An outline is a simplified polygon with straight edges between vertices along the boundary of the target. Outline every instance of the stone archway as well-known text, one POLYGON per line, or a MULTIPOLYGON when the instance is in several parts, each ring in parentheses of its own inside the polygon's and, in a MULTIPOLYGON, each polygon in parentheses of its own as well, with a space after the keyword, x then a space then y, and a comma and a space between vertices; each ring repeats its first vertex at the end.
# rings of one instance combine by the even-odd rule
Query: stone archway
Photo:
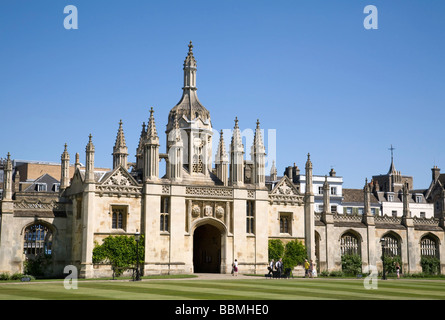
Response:
POLYGON ((221 263, 222 233, 218 228, 210 224, 204 224, 194 229, 193 240, 193 264, 195 273, 221 273, 221 263))

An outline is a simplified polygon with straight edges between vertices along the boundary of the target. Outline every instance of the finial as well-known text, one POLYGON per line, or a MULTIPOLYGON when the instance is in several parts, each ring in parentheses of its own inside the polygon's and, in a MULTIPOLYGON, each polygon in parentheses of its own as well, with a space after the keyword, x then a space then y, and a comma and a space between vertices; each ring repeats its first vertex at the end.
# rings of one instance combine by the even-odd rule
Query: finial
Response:
POLYGON ((9 161, 10 159, 10 153, 8 151, 7 158, 9 161))
POLYGON ((121 119, 120 119, 119 124, 121 127, 123 123, 121 119))
POLYGON ((308 153, 307 156, 308 160, 310 160, 310 153, 308 153))
POLYGON ((260 122, 258 118, 256 123, 257 127, 258 129, 260 126, 260 122))
POLYGON ((238 126, 238 119, 239 118, 235 117, 235 128, 239 127, 238 126))
POLYGON ((92 134, 90 132, 89 136, 89 140, 91 143, 92 139, 92 134))
POLYGON ((64 151, 67 151, 67 143, 65 143, 64 146, 64 151))
POLYGON ((189 48, 189 53, 193 53, 192 52, 193 45, 191 40, 188 46, 189 48))
POLYGON ((153 107, 151 107, 150 110, 150 115, 152 116, 154 112, 153 107))

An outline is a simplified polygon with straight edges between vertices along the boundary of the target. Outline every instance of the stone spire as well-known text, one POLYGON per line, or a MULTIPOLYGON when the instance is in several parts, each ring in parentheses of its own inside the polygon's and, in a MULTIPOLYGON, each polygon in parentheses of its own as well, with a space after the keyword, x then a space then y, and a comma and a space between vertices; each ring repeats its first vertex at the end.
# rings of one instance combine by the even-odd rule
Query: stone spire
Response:
POLYGON ((144 175, 144 181, 151 181, 159 179, 159 138, 157 134, 154 117, 154 112, 152 107, 150 110, 150 116, 147 129, 146 137, 144 145, 144 167, 143 171, 144 175))
POLYGON ((306 172, 306 188, 305 193, 308 195, 313 195, 313 191, 312 170, 312 163, 310 159, 310 154, 308 153, 307 157, 307 161, 305 166, 306 172))
POLYGON ((153 107, 151 107, 150 111, 150 115, 148 123, 146 137, 146 141, 150 141, 150 143, 155 143, 159 144, 159 139, 156 128, 154 117, 153 115, 154 113, 153 107))
POLYGON ((409 201, 410 196, 409 193, 409 186, 408 182, 405 182, 403 185, 402 191, 403 209, 403 216, 409 218, 411 218, 411 214, 410 210, 409 201))
POLYGON ((88 183, 93 183, 95 182, 94 175, 94 164, 95 148, 92 142, 92 136, 90 133, 89 137, 89 141, 86 147, 86 163, 85 178, 85 182, 88 183))
POLYGON ((69 167, 69 161, 70 159, 69 154, 67 150, 67 144, 65 143, 63 152, 61 155, 61 176, 60 187, 60 191, 62 191, 68 187, 69 185, 70 180, 69 167))
POLYGON ((305 227, 305 244, 307 249, 307 253, 308 259, 315 259, 315 237, 314 210, 314 203, 313 184, 312 163, 310 159, 310 155, 308 152, 308 156, 305 167, 305 171, 306 187, 304 199, 304 205, 305 217, 304 221, 305 227))
POLYGON ((327 176, 325 176, 325 181, 323 185, 323 213, 328 213, 332 212, 330 210, 330 187, 327 178, 327 176))
POLYGON ((188 54, 184 62, 184 85, 183 89, 186 90, 196 90, 196 74, 197 66, 196 61, 193 54, 193 45, 191 40, 188 46, 189 48, 188 54))
POLYGON ((228 166, 229 160, 228 155, 226 151, 225 144, 223 136, 223 130, 221 130, 220 133, 220 138, 217 152, 215 157, 216 173, 217 176, 223 183, 226 187, 228 184, 228 166))
POLYGON ((272 161, 272 165, 270 173, 270 177, 271 181, 276 181, 277 179, 277 169, 275 165, 275 161, 272 161))
POLYGON ((230 148, 231 163, 230 164, 230 180, 233 186, 242 186, 244 183, 244 146, 242 142, 241 132, 238 125, 238 120, 236 116, 235 121, 235 126, 233 132, 230 148))
POLYGON ((80 157, 79 153, 76 153, 75 156, 75 169, 80 169, 81 165, 80 161, 80 157))
POLYGON ((365 185, 363 189, 364 193, 364 210, 362 220, 363 223, 368 226, 374 226, 375 224, 374 216, 372 215, 371 208, 371 187, 366 177, 365 181, 365 185))
POLYGON ((115 144, 113 148, 113 169, 117 168, 117 167, 121 166, 126 169, 127 169, 128 156, 128 148, 127 148, 122 125, 122 120, 120 120, 119 125, 119 127, 117 135, 115 144))
POLYGON ((251 150, 251 156, 254 163, 254 182, 257 186, 261 187, 265 187, 265 149, 261 132, 259 119, 257 120, 256 127, 253 144, 251 150))
POLYGON ((330 186, 328 182, 327 176, 325 176, 325 181, 323 185, 323 202, 322 221, 323 221, 327 224, 333 224, 333 216, 331 211, 330 200, 330 186))
POLYGON ((12 162, 10 157, 10 153, 8 152, 6 161, 4 167, 3 188, 3 197, 2 197, 4 201, 8 201, 12 200, 12 162))
POLYGON ((138 170, 143 168, 143 161, 144 145, 146 138, 146 126, 144 121, 143 123, 139 141, 138 146, 136 150, 136 169, 138 170))

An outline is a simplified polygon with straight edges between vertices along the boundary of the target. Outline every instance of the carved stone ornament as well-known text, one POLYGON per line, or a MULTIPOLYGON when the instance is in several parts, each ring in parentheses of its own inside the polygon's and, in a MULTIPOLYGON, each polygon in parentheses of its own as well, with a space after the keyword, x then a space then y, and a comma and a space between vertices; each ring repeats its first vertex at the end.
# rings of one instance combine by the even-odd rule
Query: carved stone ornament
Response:
POLYGON ((212 206, 208 205, 206 205, 204 209, 204 215, 207 216, 212 216, 213 212, 213 210, 212 206))
POLYGON ((130 186, 131 184, 128 178, 123 175, 119 169, 113 176, 112 175, 109 179, 104 185, 111 185, 126 186, 130 186))
POLYGON ((215 211, 216 215, 218 218, 222 218, 224 215, 224 208, 220 206, 218 206, 215 211))
POLYGON ((192 208, 192 214, 194 217, 198 217, 200 214, 201 210, 199 206, 198 205, 194 205, 192 208))

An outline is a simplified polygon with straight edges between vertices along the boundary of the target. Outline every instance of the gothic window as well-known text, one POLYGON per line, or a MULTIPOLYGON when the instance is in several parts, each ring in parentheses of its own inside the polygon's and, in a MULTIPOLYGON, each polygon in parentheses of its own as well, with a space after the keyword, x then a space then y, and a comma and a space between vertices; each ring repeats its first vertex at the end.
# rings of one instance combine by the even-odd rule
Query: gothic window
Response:
POLYGON ((255 218, 255 214, 254 201, 247 201, 246 204, 246 233, 250 234, 254 234, 255 232, 254 226, 255 218))
POLYGON ((192 167, 192 171, 196 173, 204 173, 203 160, 202 162, 204 142, 201 138, 198 137, 193 140, 194 148, 193 162, 192 167))
POLYGON ((111 210, 112 212, 112 229, 126 229, 126 225, 127 207, 123 206, 112 206, 111 210))
POLYGON ((280 233, 291 234, 291 224, 292 218, 290 213, 280 213, 280 233))
POLYGON ((337 195, 337 187, 331 187, 331 195, 337 195))
POLYGON ((350 232, 346 233, 341 237, 341 241, 340 245, 341 249, 341 255, 360 255, 359 239, 358 239, 353 233, 350 232))
POLYGON ((52 251, 52 247, 53 237, 52 231, 47 227, 41 224, 35 224, 26 228, 24 236, 24 253, 27 257, 40 255, 41 254, 46 254, 50 255, 52 251))
POLYGON ((424 257, 438 257, 438 244, 434 238, 430 236, 427 236, 423 237, 420 244, 421 246, 421 256, 424 257))
POLYGON ((389 234, 384 237, 384 250, 385 256, 393 257, 397 256, 401 256, 401 249, 399 240, 393 235, 389 234))
POLYGON ((168 197, 161 197, 160 219, 160 231, 163 232, 168 232, 169 230, 169 202, 170 198, 168 197))

